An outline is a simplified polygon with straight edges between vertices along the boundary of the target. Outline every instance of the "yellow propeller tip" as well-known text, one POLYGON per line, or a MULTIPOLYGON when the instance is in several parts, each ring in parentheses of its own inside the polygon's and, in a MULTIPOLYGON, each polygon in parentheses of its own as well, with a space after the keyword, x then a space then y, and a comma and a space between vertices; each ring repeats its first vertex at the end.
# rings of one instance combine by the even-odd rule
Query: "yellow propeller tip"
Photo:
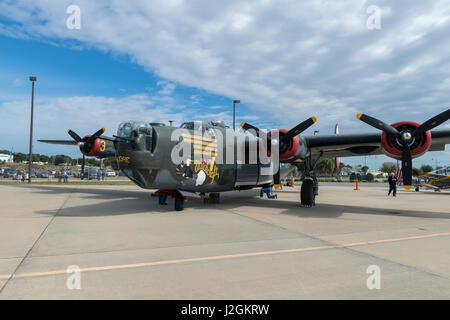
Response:
POLYGON ((280 184, 274 184, 275 189, 276 189, 280 188, 280 184))
POLYGON ((67 131, 69 133, 71 131, 70 127, 67 131))
POLYGON ((245 124, 245 122, 242 122, 240 125, 242 128, 245 124))
POLYGON ((358 113, 357 116, 358 120, 359 119, 362 117, 362 113, 358 113))
POLYGON ((411 186, 409 185, 404 185, 404 187, 406 190, 410 190, 411 188, 411 186))
POLYGON ((102 131, 105 132, 105 128, 102 128, 102 131))
POLYGON ((317 118, 313 116, 312 118, 311 116, 312 121, 315 123, 317 120, 317 118))

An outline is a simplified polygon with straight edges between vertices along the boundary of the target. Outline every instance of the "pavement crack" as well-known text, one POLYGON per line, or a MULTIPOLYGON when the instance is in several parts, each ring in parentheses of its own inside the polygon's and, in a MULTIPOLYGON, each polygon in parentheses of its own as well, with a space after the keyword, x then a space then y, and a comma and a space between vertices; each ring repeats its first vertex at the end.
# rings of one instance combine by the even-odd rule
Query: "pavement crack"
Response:
POLYGON ((63 209, 67 202, 71 197, 71 196, 70 192, 67 197, 57 211, 53 216, 39 235, 25 255, 23 257, 20 262, 0 289, 0 296, 10 281, 14 276, 23 264, 24 262, 40 240, 50 225, 58 215, 60 213, 61 209, 63 209))

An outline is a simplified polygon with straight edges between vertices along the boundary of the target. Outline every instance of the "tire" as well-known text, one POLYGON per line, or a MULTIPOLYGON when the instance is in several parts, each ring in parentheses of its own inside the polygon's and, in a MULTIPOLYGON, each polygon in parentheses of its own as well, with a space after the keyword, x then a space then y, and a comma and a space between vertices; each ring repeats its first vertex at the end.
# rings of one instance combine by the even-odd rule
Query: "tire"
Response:
POLYGON ((184 208, 184 201, 185 201, 184 197, 177 195, 175 198, 175 210, 178 211, 182 211, 184 208))
POLYGON ((314 192, 314 182, 312 178, 305 178, 303 181, 301 188, 300 198, 302 206, 313 206, 315 197, 314 192))
POLYGON ((419 192, 419 187, 416 187, 415 190, 417 192, 419 192))
POLYGON ((184 207, 184 197, 177 195, 175 198, 175 210, 178 211, 183 211, 184 207))

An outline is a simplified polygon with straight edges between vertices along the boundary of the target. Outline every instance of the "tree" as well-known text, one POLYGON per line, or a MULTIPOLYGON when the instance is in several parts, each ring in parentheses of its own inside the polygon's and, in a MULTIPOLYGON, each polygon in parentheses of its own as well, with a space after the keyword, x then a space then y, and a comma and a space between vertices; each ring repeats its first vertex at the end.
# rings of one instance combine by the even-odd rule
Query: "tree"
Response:
POLYGON ((412 171, 413 171, 413 175, 416 176, 421 174, 424 172, 419 168, 413 168, 412 171))
POLYGON ((395 172, 397 167, 396 168, 396 164, 392 162, 384 162, 382 165, 382 167, 380 169, 381 172, 385 173, 390 174, 395 172))
POLYGON ((362 170, 363 173, 367 173, 367 172, 369 168, 368 166, 362 166, 361 170, 362 170))
POLYGON ((319 173, 324 174, 332 174, 334 170, 335 165, 333 160, 328 158, 322 158, 324 159, 320 159, 317 165, 317 169, 319 173))
POLYGON ((70 163, 71 159, 71 157, 64 155, 56 155, 54 160, 54 164, 57 165, 68 163, 70 163))
POLYGON ((349 180, 353 182, 354 180, 355 182, 356 178, 360 181, 361 181, 361 175, 358 173, 352 172, 349 177, 349 180))
POLYGON ((21 161, 26 161, 27 159, 27 155, 19 152, 18 153, 14 153, 14 161, 18 163, 23 162, 21 161))
POLYGON ((432 166, 424 164, 424 165, 421 166, 421 170, 426 173, 429 172, 433 171, 433 170, 432 166))
POLYGON ((372 182, 374 179, 374 177, 372 173, 367 173, 366 175, 366 179, 368 182, 372 182))

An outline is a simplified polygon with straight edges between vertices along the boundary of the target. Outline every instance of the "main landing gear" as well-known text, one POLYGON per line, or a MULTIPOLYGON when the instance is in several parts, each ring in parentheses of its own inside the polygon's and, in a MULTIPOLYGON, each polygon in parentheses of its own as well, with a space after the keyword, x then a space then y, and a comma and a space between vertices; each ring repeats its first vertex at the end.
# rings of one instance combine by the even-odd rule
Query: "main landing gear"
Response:
POLYGON ((318 194, 318 181, 315 173, 315 169, 318 161, 321 156, 321 154, 312 165, 311 161, 311 157, 307 158, 304 163, 304 172, 302 178, 302 183, 301 187, 300 196, 301 206, 306 207, 313 207, 315 204, 315 198, 318 194))
POLYGON ((159 196, 162 195, 170 196, 174 198, 174 208, 176 211, 180 211, 184 210, 184 204, 186 199, 189 198, 196 199, 200 199, 200 196, 193 192, 186 191, 182 190, 165 190, 161 189, 157 191, 156 190, 155 195, 159 196))
POLYGON ((175 197, 175 209, 176 211, 180 211, 184 210, 184 205, 185 199, 182 195, 178 194, 175 197))

